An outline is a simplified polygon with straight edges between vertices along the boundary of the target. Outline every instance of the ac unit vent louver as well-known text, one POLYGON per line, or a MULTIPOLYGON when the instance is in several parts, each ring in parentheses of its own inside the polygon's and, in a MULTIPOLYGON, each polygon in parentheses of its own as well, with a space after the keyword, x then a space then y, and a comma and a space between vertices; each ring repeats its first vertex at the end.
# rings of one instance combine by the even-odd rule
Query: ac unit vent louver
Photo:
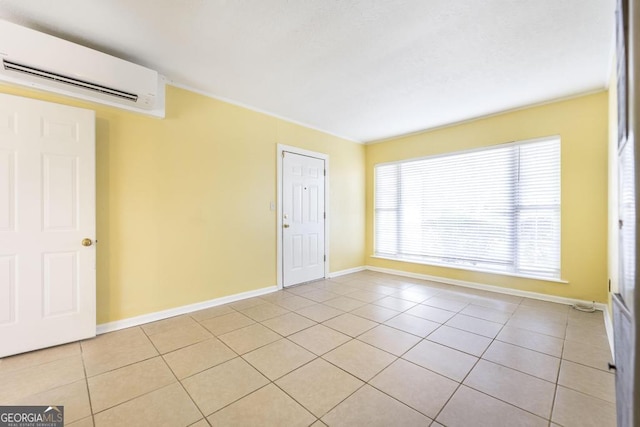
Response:
POLYGON ((135 94, 129 93, 121 91, 89 82, 65 76, 37 68, 19 64, 5 60, 3 60, 5 70, 13 71, 27 74, 63 83, 117 97, 129 100, 136 102, 139 97, 135 94))
POLYGON ((165 117, 165 79, 154 70, 93 49, 0 19, 0 82, 7 82, 78 98, 156 117, 165 117))

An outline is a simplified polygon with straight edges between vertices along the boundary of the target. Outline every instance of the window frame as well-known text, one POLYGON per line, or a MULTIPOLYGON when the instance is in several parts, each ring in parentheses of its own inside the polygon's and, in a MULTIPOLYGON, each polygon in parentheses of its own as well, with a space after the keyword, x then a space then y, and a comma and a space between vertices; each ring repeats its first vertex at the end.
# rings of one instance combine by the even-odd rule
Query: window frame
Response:
MULTIPOLYGON (((544 137, 514 141, 473 148, 402 159, 388 162, 384 162, 373 165, 373 203, 372 240, 373 258, 433 266, 450 268, 491 274, 502 275, 562 283, 569 283, 562 278, 562 140, 560 135, 550 135, 544 137), (527 145, 544 142, 554 141, 558 142, 559 182, 559 201, 557 205, 526 206, 521 204, 519 200, 514 203, 514 212, 512 218, 514 222, 513 241, 513 266, 516 271, 504 271, 499 269, 481 268, 470 265, 456 264, 439 261, 425 257, 405 255, 398 255, 376 252, 378 234, 376 229, 378 212, 385 209, 376 207, 377 191, 377 168, 381 166, 397 165, 442 157, 480 152, 496 149, 527 145), (519 217, 523 211, 539 209, 540 208, 557 210, 558 232, 558 259, 557 268, 552 275, 538 274, 531 270, 520 269, 518 235, 517 226, 519 217)), ((387 208, 386 210, 396 212, 396 227, 401 227, 401 215, 402 207, 399 203, 395 208, 387 208)), ((396 253, 400 252, 400 239, 402 234, 398 231, 396 235, 396 253)), ((401 199, 401 178, 398 176, 397 182, 398 188, 396 198, 401 199)))

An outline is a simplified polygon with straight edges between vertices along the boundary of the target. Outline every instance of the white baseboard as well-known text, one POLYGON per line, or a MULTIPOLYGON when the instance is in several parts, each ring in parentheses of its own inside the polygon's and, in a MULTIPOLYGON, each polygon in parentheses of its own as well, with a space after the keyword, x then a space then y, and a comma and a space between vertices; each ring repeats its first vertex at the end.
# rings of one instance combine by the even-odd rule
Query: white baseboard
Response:
POLYGON ((569 305, 578 304, 594 305, 597 310, 604 311, 607 309, 607 305, 602 303, 596 303, 592 301, 588 301, 568 298, 533 292, 514 289, 474 282, 463 281, 444 277, 427 275, 371 266, 366 266, 367 270, 397 275, 400 276, 432 281, 447 284, 488 291, 510 295, 523 297, 569 305))
POLYGON ((205 301, 151 313, 129 318, 97 325, 96 331, 98 335, 151 322, 161 320, 179 315, 185 314, 200 310, 249 298, 264 295, 278 290, 278 286, 272 286, 253 290, 205 301))
POLYGON ((361 267, 357 267, 338 271, 330 273, 328 278, 332 278, 350 274, 360 272, 366 270, 366 266, 359 266, 361 267))

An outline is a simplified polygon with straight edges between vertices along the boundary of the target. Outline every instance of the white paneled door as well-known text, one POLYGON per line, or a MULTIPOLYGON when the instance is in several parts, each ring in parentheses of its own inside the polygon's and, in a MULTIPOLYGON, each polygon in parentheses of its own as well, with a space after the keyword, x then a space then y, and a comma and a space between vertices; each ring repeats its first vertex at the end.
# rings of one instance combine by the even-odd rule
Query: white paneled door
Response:
POLYGON ((93 111, 75 108, 8 95, 0 94, 0 357, 15 354, 95 336, 96 329, 95 308, 96 263, 95 236, 95 119, 93 111))
POLYGON ((284 151, 282 166, 282 216, 283 268, 283 286, 289 286, 323 278, 325 270, 325 160, 284 151))

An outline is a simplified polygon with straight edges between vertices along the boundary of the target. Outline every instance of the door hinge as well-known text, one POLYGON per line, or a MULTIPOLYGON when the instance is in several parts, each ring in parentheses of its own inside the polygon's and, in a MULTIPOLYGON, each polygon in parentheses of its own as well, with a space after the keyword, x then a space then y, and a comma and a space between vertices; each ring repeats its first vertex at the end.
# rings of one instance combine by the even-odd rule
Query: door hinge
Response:
POLYGON ((326 219, 326 212, 323 213, 323 218, 326 219))
POLYGON ((326 178, 326 169, 325 170, 324 168, 323 173, 326 178))
POLYGON ((622 219, 619 219, 618 223, 619 227, 619 229, 622 229, 623 228, 623 224, 624 224, 622 219))
POLYGON ((326 262, 326 255, 324 255, 324 262, 326 262))
POLYGON ((611 279, 609 279, 608 282, 608 291, 611 292, 611 279))
POLYGON ((283 159, 285 156, 285 151, 281 151, 283 152, 281 154, 283 159))

